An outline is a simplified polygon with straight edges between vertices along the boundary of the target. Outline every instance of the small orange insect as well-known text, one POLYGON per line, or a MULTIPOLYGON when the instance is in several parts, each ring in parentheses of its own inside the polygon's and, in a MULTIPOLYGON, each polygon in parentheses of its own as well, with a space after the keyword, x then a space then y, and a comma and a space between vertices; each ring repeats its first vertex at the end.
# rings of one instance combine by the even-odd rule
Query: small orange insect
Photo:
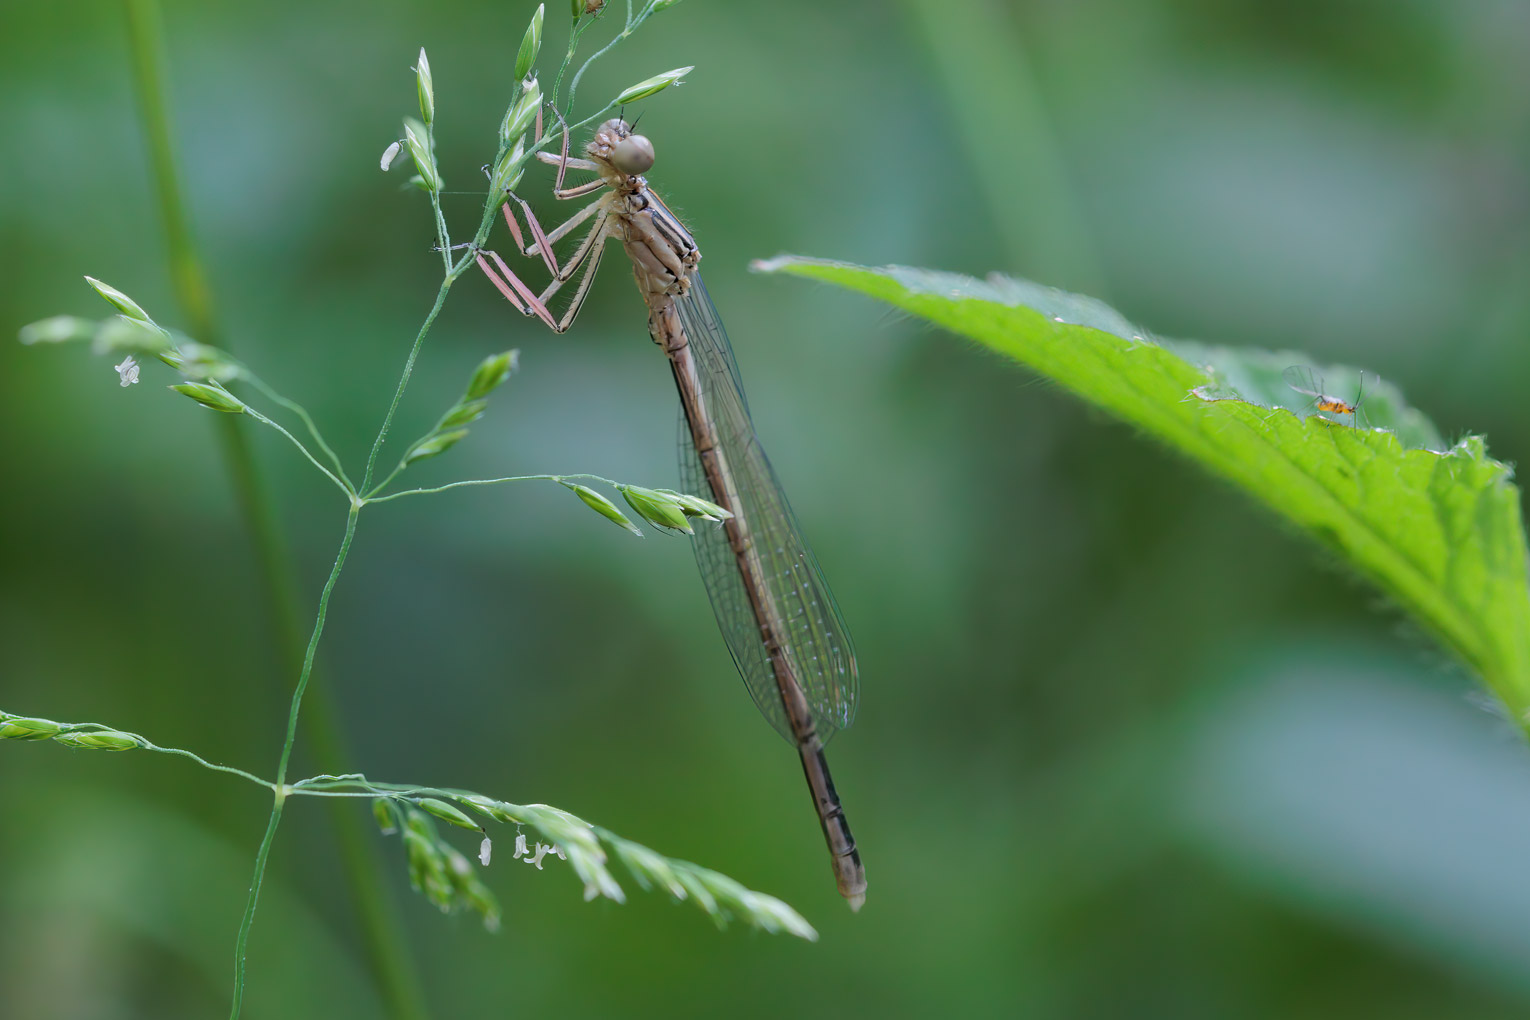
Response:
POLYGON ((1350 425, 1355 422, 1364 399, 1364 374, 1360 373, 1359 390, 1353 404, 1323 391, 1322 379, 1314 376, 1312 369, 1306 366, 1291 366, 1284 371, 1283 378, 1294 391, 1312 398, 1308 406, 1314 406, 1320 412, 1351 417, 1350 425))

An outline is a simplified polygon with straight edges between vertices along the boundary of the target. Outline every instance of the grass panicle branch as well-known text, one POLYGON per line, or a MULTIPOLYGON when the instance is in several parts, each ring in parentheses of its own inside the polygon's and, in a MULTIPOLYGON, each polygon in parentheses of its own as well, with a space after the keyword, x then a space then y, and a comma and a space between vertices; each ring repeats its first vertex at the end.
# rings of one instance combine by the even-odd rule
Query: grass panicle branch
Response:
MULTIPOLYGON (((678 900, 692 902, 720 926, 733 922, 771 933, 784 933, 812 941, 818 932, 785 902, 750 889, 725 875, 690 862, 666 856, 561 809, 544 804, 515 804, 467 790, 371 781, 364 774, 319 775, 289 783, 267 780, 247 771, 209 761, 191 751, 157 745, 144 736, 96 723, 64 723, 0 711, 0 740, 47 741, 86 750, 144 750, 182 757, 213 771, 234 775, 270 791, 275 799, 271 819, 278 819, 292 797, 368 800, 385 834, 404 832, 412 881, 445 912, 466 908, 480 912, 491 929, 498 923, 498 906, 465 856, 440 834, 437 819, 481 837, 477 858, 485 868, 491 859, 492 837, 486 823, 515 826, 513 859, 543 869, 548 854, 566 862, 583 885, 585 899, 605 898, 622 904, 627 896, 609 867, 614 857, 644 891, 660 889, 678 900)), ((240 972, 265 868, 257 868, 238 939, 240 972)), ((277 824, 269 820, 257 857, 265 863, 273 846, 277 824)), ((236 991, 236 1004, 243 992, 242 982, 236 991)))

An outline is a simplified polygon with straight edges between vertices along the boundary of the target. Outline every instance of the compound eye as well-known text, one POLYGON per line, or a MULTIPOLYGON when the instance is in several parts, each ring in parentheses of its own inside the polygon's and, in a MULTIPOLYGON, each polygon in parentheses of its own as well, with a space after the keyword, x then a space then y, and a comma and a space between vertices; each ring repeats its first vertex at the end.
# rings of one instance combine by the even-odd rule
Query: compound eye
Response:
POLYGON ((632 134, 623 139, 614 146, 609 158, 612 165, 625 174, 633 175, 642 174, 652 167, 655 158, 652 144, 645 136, 632 134))

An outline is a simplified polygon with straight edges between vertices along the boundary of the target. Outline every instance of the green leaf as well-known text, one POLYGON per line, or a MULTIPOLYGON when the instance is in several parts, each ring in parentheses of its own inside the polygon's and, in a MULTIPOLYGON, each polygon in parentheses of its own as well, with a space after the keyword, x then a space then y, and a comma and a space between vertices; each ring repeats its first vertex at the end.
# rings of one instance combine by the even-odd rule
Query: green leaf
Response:
POLYGON ((1447 449, 1429 419, 1405 404, 1396 388, 1365 375, 1365 397, 1356 415, 1325 415, 1281 377, 1293 364, 1310 368, 1326 393, 1355 404, 1361 378, 1356 370, 1315 366, 1300 354, 1215 348, 1157 340, 1099 301, 1017 280, 993 278, 986 282, 951 274, 897 267, 877 269, 785 256, 754 268, 822 280, 857 290, 982 343, 1147 432, 1244 489, 1327 545, 1401 604, 1483 678, 1518 720, 1530 709, 1530 597, 1519 495, 1507 466, 1488 457, 1483 438, 1470 435, 1447 449))

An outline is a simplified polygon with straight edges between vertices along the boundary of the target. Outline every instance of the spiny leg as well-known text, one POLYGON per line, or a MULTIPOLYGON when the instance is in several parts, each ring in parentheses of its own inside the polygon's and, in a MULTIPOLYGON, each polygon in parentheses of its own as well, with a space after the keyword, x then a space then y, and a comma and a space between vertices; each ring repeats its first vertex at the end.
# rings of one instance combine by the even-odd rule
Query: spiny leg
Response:
MULTIPOLYGON (((569 329, 578 313, 582 308, 605 250, 605 243, 598 243, 591 250, 585 261, 585 268, 579 279, 574 295, 562 318, 554 328, 556 332, 561 333, 569 329)), ((561 280, 555 286, 562 286, 561 280)))
POLYGON ((497 253, 490 251, 476 255, 477 263, 496 287, 522 314, 536 316, 557 333, 566 332, 577 315, 586 297, 604 250, 604 241, 610 236, 606 228, 606 219, 602 216, 559 277, 555 278, 541 295, 534 295, 497 253), (571 302, 561 319, 555 319, 547 307, 547 301, 563 287, 582 266, 583 270, 571 302), (485 253, 495 263, 492 268, 484 258, 485 253))
POLYGON ((556 278, 560 273, 552 245, 565 237, 597 211, 604 217, 606 213, 602 208, 605 198, 600 199, 586 206, 573 216, 549 232, 544 232, 539 221, 525 201, 512 194, 512 198, 519 204, 535 241, 530 247, 525 244, 508 205, 504 206, 505 215, 520 251, 527 256, 541 254, 551 274, 556 278))
POLYGON ((555 181, 553 191, 555 197, 561 200, 571 199, 592 193, 605 185, 604 179, 600 179, 570 188, 564 188, 565 175, 570 166, 580 169, 598 170, 599 166, 591 161, 569 157, 570 127, 560 111, 554 105, 553 112, 560 122, 562 133, 561 151, 558 160, 559 169, 555 181))
POLYGON ((525 255, 540 254, 550 274, 556 277, 558 270, 556 259, 551 244, 541 230, 540 226, 526 202, 510 191, 508 196, 521 206, 535 241, 530 247, 526 245, 516 219, 508 202, 503 203, 501 207, 506 222, 515 242, 517 251, 525 255))
POLYGON ((548 165, 566 165, 567 169, 592 172, 597 172, 600 168, 598 164, 591 160, 575 157, 569 157, 565 160, 564 156, 544 151, 538 151, 535 155, 538 160, 548 165))
POLYGON ((590 257, 592 250, 598 250, 611 234, 608 230, 609 217, 603 210, 586 237, 569 257, 566 265, 555 276, 549 288, 553 289, 568 281, 575 273, 580 265, 590 257))
POLYGON ((492 250, 490 255, 498 266, 503 276, 488 264, 481 252, 474 256, 477 264, 491 282, 512 305, 525 316, 535 315, 556 331, 556 322, 543 303, 492 250))

